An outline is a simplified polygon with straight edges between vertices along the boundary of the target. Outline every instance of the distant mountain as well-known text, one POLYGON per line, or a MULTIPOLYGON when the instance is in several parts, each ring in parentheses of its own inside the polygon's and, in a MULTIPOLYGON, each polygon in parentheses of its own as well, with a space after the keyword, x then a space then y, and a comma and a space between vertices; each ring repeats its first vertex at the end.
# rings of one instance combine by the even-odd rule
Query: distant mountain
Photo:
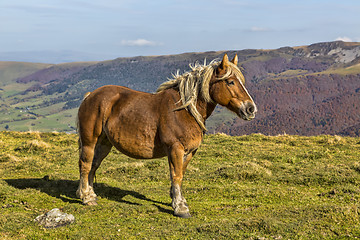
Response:
MULTIPOLYGON (((298 47, 286 47, 274 50, 256 50, 226 51, 231 57, 237 53, 239 57, 239 64, 243 69, 248 90, 253 96, 258 106, 259 112, 256 118, 250 122, 245 122, 223 108, 217 108, 211 118, 206 122, 210 132, 223 132, 233 135, 247 134, 257 132, 272 135, 287 133, 302 135, 335 134, 359 136, 360 114, 360 43, 328 42, 298 47)), ((17 77, 3 77, 0 63, 0 82, 6 82, 0 92, 1 107, 0 114, 0 129, 20 130, 65 131, 74 131, 76 111, 84 94, 106 84, 116 84, 147 92, 154 92, 158 86, 179 69, 180 72, 189 70, 189 63, 223 57, 224 52, 205 52, 203 53, 188 53, 177 55, 142 57, 120 58, 108 61, 59 64, 49 64, 17 77)))
POLYGON ((4 52, 0 52, 0 61, 10 61, 25 62, 46 63, 50 63, 54 64, 74 62, 92 61, 96 60, 97 61, 112 59, 117 57, 111 54, 101 54, 80 52, 74 51, 65 50, 61 51, 20 51, 4 52))

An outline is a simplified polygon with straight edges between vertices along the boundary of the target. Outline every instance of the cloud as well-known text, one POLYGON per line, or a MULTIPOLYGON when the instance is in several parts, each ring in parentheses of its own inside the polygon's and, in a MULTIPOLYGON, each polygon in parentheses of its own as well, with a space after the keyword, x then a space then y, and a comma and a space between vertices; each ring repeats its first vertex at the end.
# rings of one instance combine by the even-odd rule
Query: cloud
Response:
POLYGON ((252 27, 248 30, 251 32, 262 32, 271 31, 269 29, 261 27, 257 27, 255 26, 253 27, 252 27))
POLYGON ((354 41, 350 38, 345 36, 343 37, 339 37, 334 40, 338 41, 351 42, 352 42, 354 41))
POLYGON ((126 46, 142 47, 143 46, 157 46, 161 44, 155 42, 144 39, 137 39, 135 40, 123 40, 121 41, 121 45, 126 46))

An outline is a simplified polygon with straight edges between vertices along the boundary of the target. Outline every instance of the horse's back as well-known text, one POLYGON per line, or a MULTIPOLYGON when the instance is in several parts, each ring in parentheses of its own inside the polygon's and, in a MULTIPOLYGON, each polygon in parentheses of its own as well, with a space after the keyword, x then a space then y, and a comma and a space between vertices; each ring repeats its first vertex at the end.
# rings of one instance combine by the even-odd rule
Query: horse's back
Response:
POLYGON ((106 117, 110 112, 114 104, 120 100, 120 97, 123 102, 130 98, 135 91, 125 87, 119 86, 108 85, 99 88, 90 93, 87 93, 85 97, 79 108, 78 113, 78 118, 80 130, 84 131, 84 130, 89 128, 93 128, 97 125, 102 124, 106 117))
POLYGON ((116 110, 116 106, 119 108, 123 108, 127 106, 127 105, 131 105, 133 101, 144 98, 148 98, 151 94, 143 92, 133 90, 129 88, 121 86, 109 85, 101 87, 86 95, 84 99, 79 108, 79 118, 83 115, 89 116, 87 115, 102 115, 106 117, 109 113, 109 111, 116 110))

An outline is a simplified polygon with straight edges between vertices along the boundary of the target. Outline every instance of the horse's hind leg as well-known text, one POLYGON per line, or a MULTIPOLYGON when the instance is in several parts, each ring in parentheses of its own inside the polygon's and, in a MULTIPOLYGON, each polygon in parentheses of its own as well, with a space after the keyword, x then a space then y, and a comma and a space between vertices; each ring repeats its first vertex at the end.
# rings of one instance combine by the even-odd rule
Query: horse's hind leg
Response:
POLYGON ((97 196, 94 191, 93 184, 95 173, 102 161, 109 153, 112 147, 105 134, 102 134, 98 137, 93 139, 93 141, 86 141, 87 143, 82 144, 80 140, 80 156, 79 161, 80 179, 80 183, 77 192, 78 197, 82 200, 84 204, 89 205, 97 205, 97 196))
POLYGON ((99 167, 102 161, 109 153, 112 147, 112 145, 108 139, 107 140, 106 134, 103 133, 98 139, 95 149, 94 156, 92 163, 92 166, 89 175, 89 184, 93 190, 93 184, 96 171, 99 167))
POLYGON ((84 145, 80 143, 79 169, 80 175, 80 180, 79 187, 76 193, 78 197, 82 200, 84 204, 91 205, 95 205, 96 203, 96 195, 93 190, 89 183, 89 173, 91 169, 92 163, 94 156, 94 152, 95 144, 84 145))

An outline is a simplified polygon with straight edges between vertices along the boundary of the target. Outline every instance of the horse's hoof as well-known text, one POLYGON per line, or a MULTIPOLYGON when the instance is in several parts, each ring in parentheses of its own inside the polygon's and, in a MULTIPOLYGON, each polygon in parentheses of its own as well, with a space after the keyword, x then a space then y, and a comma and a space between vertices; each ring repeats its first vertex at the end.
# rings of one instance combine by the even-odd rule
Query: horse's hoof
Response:
POLYGON ((90 201, 86 203, 83 204, 89 206, 93 206, 98 205, 96 201, 90 201))
POLYGON ((174 213, 174 217, 175 216, 186 219, 191 217, 191 216, 189 212, 181 212, 177 213, 174 213))

